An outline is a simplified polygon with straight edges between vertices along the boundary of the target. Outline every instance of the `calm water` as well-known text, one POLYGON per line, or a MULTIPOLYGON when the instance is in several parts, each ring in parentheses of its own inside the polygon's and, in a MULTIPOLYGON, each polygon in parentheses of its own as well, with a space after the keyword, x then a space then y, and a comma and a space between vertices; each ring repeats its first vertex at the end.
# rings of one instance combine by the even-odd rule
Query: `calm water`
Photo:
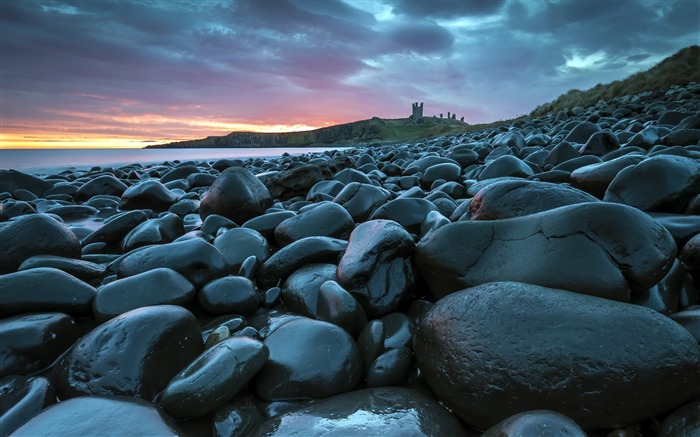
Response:
POLYGON ((136 163, 145 164, 176 160, 184 161, 189 160, 199 161, 226 158, 277 157, 286 152, 292 155, 346 149, 341 147, 329 148, 286 148, 210 149, 64 149, 34 150, 0 149, 0 169, 13 169, 32 174, 45 174, 68 168, 83 169, 88 169, 94 166, 116 166, 136 163))

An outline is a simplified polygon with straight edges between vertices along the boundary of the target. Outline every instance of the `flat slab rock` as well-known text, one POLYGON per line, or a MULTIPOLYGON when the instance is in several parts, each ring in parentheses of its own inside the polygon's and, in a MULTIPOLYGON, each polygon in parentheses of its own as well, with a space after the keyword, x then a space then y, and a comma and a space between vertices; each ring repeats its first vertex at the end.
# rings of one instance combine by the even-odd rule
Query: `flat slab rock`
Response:
POLYGON ((478 429, 486 429, 514 414, 533 409, 555 410, 569 417, 585 429, 615 428, 650 418, 681 404, 694 395, 700 382, 700 348, 694 337, 678 323, 648 308, 570 292, 514 282, 499 282, 466 289, 441 299, 423 317, 414 336, 414 354, 422 375, 437 397, 467 423, 478 429))

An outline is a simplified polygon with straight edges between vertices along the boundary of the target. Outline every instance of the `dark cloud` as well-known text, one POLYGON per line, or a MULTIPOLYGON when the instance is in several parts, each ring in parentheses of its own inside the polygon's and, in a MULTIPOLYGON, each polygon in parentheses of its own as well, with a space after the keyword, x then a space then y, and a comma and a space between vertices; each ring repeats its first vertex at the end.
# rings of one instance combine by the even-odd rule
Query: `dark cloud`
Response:
POLYGON ((397 44, 400 49, 410 51, 419 54, 426 54, 445 51, 451 48, 454 40, 453 36, 446 30, 438 25, 425 23, 427 24, 418 24, 400 25, 388 30, 387 33, 389 40, 397 44))
POLYGON ((464 16, 479 16, 497 13, 506 1, 504 0, 434 0, 430 1, 426 0, 394 0, 392 3, 396 11, 399 13, 418 18, 424 17, 449 18, 464 16))

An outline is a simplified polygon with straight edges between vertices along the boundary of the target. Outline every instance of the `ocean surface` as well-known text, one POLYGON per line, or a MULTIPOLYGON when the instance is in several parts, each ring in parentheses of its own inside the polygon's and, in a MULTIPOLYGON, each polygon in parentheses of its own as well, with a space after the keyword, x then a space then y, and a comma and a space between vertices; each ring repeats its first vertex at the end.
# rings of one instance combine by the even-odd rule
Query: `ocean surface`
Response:
POLYGON ((85 149, 0 149, 0 169, 13 169, 36 175, 47 174, 70 168, 79 170, 88 169, 95 166, 118 166, 136 163, 143 164, 157 163, 176 160, 185 161, 189 160, 200 161, 225 158, 278 157, 286 152, 291 155, 348 149, 343 147, 317 147, 307 148, 238 148, 216 149, 85 149))

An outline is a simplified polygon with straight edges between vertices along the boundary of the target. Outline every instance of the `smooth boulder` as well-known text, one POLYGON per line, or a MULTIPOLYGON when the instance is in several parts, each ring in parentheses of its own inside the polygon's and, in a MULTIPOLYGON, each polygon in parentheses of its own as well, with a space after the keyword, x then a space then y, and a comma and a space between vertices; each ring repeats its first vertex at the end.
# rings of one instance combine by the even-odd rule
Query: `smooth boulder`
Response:
POLYGON ((692 335, 672 320, 648 308, 529 284, 502 282, 481 285, 452 294, 438 301, 422 318, 414 338, 415 358, 427 383, 438 397, 467 423, 478 429, 486 429, 514 414, 533 409, 555 410, 571 418, 584 428, 613 428, 647 419, 677 406, 694 395, 700 382, 700 347, 692 335))
POLYGON ((216 214, 226 217, 239 224, 243 223, 262 214, 271 204, 272 200, 269 191, 261 181, 247 169, 240 167, 232 167, 223 171, 210 187, 200 204, 200 213, 203 220, 210 214, 216 214))
POLYGON ((497 221, 464 221, 447 224, 430 233, 418 243, 416 250, 416 263, 432 294, 437 298, 464 288, 494 281, 517 281, 589 294, 616 300, 629 301, 632 291, 641 291, 649 288, 662 280, 671 267, 675 258, 676 245, 670 233, 647 215, 636 209, 621 205, 602 202, 594 202, 567 206, 527 216, 497 221))

